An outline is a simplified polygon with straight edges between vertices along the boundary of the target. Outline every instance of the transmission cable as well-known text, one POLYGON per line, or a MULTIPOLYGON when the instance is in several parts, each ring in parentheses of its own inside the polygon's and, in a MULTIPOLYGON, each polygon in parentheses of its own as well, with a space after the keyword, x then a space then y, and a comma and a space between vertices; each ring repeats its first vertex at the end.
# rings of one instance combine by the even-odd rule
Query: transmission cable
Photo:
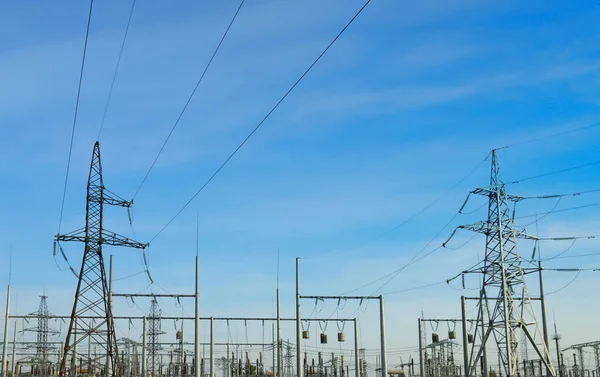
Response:
POLYGON ((401 267, 368 283, 363 285, 359 287, 343 293, 343 295, 354 292, 380 281, 388 277, 391 277, 387 281, 374 292, 375 293, 382 289, 401 272, 408 267, 413 264, 436 251, 444 247, 441 245, 425 254, 421 258, 415 259, 424 252, 427 248, 447 227, 451 223, 452 223, 461 212, 456 212, 452 217, 436 234, 426 245, 422 248, 405 264, 401 267))
POLYGON ((125 31, 117 61, 112 80, 111 85, 109 92, 102 119, 100 127, 98 134, 97 140, 100 140, 101 135, 105 121, 111 98, 121 60, 130 25, 132 17, 136 4, 136 0, 133 0, 130 11, 125 31))
POLYGON ((495 150, 501 150, 508 149, 513 147, 535 142, 546 139, 564 135, 588 129, 593 128, 600 126, 600 123, 597 123, 577 128, 548 135, 530 139, 501 147, 495 150))
POLYGON ((172 127, 154 160, 135 193, 132 200, 136 197, 150 174, 177 126, 191 101, 204 77, 212 63, 233 24, 235 21, 245 1, 246 0, 242 0, 226 29, 212 55, 204 69, 194 88, 188 98, 180 113, 172 127))
POLYGON ((61 206, 58 229, 58 235, 60 233, 64 211, 64 207, 71 161, 74 138, 77 120, 78 111, 84 71, 89 34, 91 22, 93 6, 93 0, 90 0, 90 4, 88 17, 83 51, 79 79, 78 87, 71 133, 67 165, 62 198, 61 206))
MULTIPOLYGON (((398 224, 367 241, 353 248, 336 251, 321 253, 316 257, 304 257, 303 259, 319 258, 325 256, 329 256, 346 252, 360 249, 385 236, 396 231, 410 222, 429 209, 455 189, 477 171, 482 164, 488 160, 491 154, 491 152, 471 170, 464 176, 447 190, 435 199, 407 218, 398 224)), ((481 207, 475 211, 475 212, 481 208, 481 207)))
POLYGON ((571 167, 541 174, 529 177, 524 178, 510 182, 506 183, 506 185, 512 184, 516 184, 520 183, 524 181, 540 178, 547 176, 561 173, 570 171, 587 167, 600 164, 600 160, 596 161, 595 161, 584 164, 571 167))
POLYGON ((184 205, 167 223, 150 241, 150 243, 154 241, 187 207, 203 190, 228 163, 247 142, 288 96, 320 60, 325 54, 341 36, 345 31, 363 11, 372 0, 367 0, 365 3, 351 19, 334 38, 312 63, 287 91, 245 138, 233 151, 208 179, 184 205))

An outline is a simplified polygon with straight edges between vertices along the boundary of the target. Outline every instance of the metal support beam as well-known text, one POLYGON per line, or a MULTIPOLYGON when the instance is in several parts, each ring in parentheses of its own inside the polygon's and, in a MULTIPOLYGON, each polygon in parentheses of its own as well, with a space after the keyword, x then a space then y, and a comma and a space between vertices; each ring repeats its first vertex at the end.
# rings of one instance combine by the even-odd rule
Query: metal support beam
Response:
POLYGON ((210 326, 210 377, 215 377, 214 366, 214 321, 211 317, 210 326))
POLYGON ((469 354, 468 339, 468 335, 466 315, 466 304, 465 297, 461 295, 461 304, 462 326, 463 353, 464 373, 464 377, 469 377, 470 373, 469 366, 469 354))
POLYGON ((359 365, 359 353, 358 346, 359 348, 358 329, 357 320, 355 317, 354 322, 354 349, 355 369, 355 377, 359 377, 360 368, 359 365))
POLYGON ((142 377, 146 377, 148 372, 147 367, 147 329, 146 318, 144 318, 143 320, 143 324, 142 345, 142 369, 141 373, 142 377))
POLYGON ((387 358, 385 330, 384 300, 383 296, 379 296, 380 304, 380 324, 381 346, 381 362, 382 370, 381 377, 387 377, 387 358))
POLYGON ((7 295, 5 315, 4 337, 3 340, 2 359, 2 363, 0 371, 0 377, 8 377, 7 368, 7 359, 8 337, 9 320, 10 310, 10 283, 7 288, 7 295))
MULTIPOLYGON (((548 326, 547 324, 546 307, 545 302, 543 281, 542 270, 543 270, 542 266, 541 261, 538 261, 539 273, 540 294, 541 304, 542 327, 543 329, 544 345, 543 350, 545 357, 546 365, 551 365, 550 347, 548 326)), ((546 366, 546 377, 552 377, 552 373, 550 368, 546 366)))
MULTIPOLYGON (((199 283, 199 258, 197 254, 196 258, 195 289, 195 299, 194 330, 194 356, 195 364, 194 377, 201 377, 200 370, 200 297, 199 290, 200 292, 199 283)), ((215 320, 211 318, 211 323, 215 320)))
POLYGON ((300 301, 301 296, 300 295, 299 272, 299 264, 300 258, 296 258, 296 334, 297 346, 296 353, 297 373, 297 377, 303 377, 302 351, 302 347, 301 324, 300 301))
POLYGON ((276 311, 277 319, 276 323, 277 327, 277 338, 276 349, 277 359, 276 357, 277 365, 277 375, 281 377, 281 356, 282 352, 281 345, 281 339, 280 316, 280 299, 279 288, 277 288, 276 293, 276 302, 277 306, 276 311))
POLYGON ((422 319, 418 317, 418 333, 419 337, 418 341, 419 347, 419 365, 420 377, 425 377, 424 361, 423 346, 423 328, 422 319))

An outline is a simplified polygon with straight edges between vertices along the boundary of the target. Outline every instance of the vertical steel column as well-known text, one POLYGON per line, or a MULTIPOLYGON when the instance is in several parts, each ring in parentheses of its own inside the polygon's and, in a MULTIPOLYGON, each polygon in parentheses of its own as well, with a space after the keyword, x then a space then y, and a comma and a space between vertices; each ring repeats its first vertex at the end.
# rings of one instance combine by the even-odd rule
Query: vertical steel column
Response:
MULTIPOLYGON (((14 377, 16 374, 16 348, 17 328, 17 322, 16 319, 14 323, 13 342, 13 348, 11 366, 12 376, 14 377)), ((43 372, 42 376, 46 376, 46 369, 44 369, 44 374, 43 372)), ((46 368, 46 364, 44 364, 44 368, 46 368)))
POLYGON ((141 372, 142 377, 147 377, 147 339, 146 318, 144 315, 143 320, 143 324, 142 345, 142 374, 141 372))
POLYGON ((226 349, 227 355, 227 359, 226 368, 227 366, 226 373, 226 377, 230 377, 231 375, 231 359, 230 346, 228 341, 227 346, 227 351, 226 349))
MULTIPOLYGON (((91 347, 92 337, 90 336, 88 336, 88 351, 87 355, 88 363, 88 374, 91 374, 92 365, 91 358, 91 347)), ((92 332, 92 326, 93 320, 91 320, 88 329, 90 335, 92 332)))
MULTIPOLYGON (((484 316, 485 314, 483 305, 484 305, 483 295, 482 297, 481 295, 480 304, 481 325, 482 337, 482 342, 481 346, 483 349, 482 353, 483 366, 482 375, 483 377, 487 377, 488 375, 488 371, 487 354, 486 345, 483 340, 484 340, 486 332, 485 327, 485 323, 484 316)), ((498 373, 501 373, 500 369, 498 373)))
POLYGON ((300 294, 299 271, 299 262, 300 258, 296 258, 296 327, 297 353, 296 357, 297 367, 297 377, 303 377, 302 352, 302 344, 301 331, 300 300, 300 294))
MULTIPOLYGON (((276 355, 274 351, 273 353, 273 358, 272 363, 273 369, 273 377, 275 377, 277 376, 276 361, 276 355)), ((273 322, 272 327, 272 341, 274 349, 275 349, 276 345, 275 338, 275 325, 273 322)), ((225 376, 228 377, 230 376, 225 376)))
POLYGON ((418 324, 419 342, 418 340, 419 348, 419 365, 420 377, 425 377, 425 373, 423 351, 423 331, 422 326, 423 328, 422 319, 418 317, 418 324))
MULTIPOLYGON (((358 319, 354 318, 354 348, 355 368, 355 377, 359 377, 359 358, 358 349, 359 345, 358 334, 358 329, 357 320, 358 319)), ((333 368, 333 363, 332 366, 333 368)))
MULTIPOLYGON (((540 295, 541 305, 542 325, 543 329, 544 345, 544 350, 546 361, 548 365, 551 365, 549 338, 548 328, 547 324, 546 311, 545 299, 543 281, 542 270, 542 266, 541 261, 538 261, 539 273, 540 295)), ((552 377, 552 372, 551 374, 550 368, 546 367, 546 377, 552 377)))
POLYGON ((74 317, 74 331, 73 333, 74 337, 74 341, 72 351, 72 358, 71 362, 72 370, 72 377, 77 377, 77 353, 78 335, 77 328, 78 317, 74 317))
MULTIPOLYGON (((109 271, 108 294, 108 301, 109 313, 111 313, 109 320, 112 322, 113 321, 112 314, 112 303, 113 281, 113 255, 111 254, 109 258, 109 271)), ((108 344, 106 346, 107 351, 106 356, 106 377, 112 377, 112 366, 110 348, 108 344)), ((113 328, 109 322, 107 325, 109 329, 113 328)), ((109 342, 111 341, 108 337, 107 340, 109 342)), ((117 357, 118 359, 118 355, 114 355, 117 357)))
POLYGON ((380 304, 380 321, 381 343, 381 362, 382 372, 381 377, 387 377, 387 357, 385 331, 385 321, 384 308, 384 304, 383 295, 379 296, 380 304))
POLYGON ((214 319, 212 316, 210 319, 210 377, 215 377, 214 368, 214 319))
POLYGON ((5 318, 4 335, 3 342, 2 359, 2 363, 0 371, 0 377, 7 377, 8 373, 7 372, 7 358, 8 336, 9 323, 10 307, 10 283, 7 288, 7 296, 6 305, 5 318))
POLYGON ((195 289, 195 315, 194 322, 195 328, 194 351, 195 368, 194 373, 194 377, 201 377, 200 368, 200 308, 199 285, 199 258, 196 254, 196 272, 195 276, 196 280, 195 289))
POLYGON ((461 305, 462 327, 463 353, 464 371, 464 377, 469 377, 470 372, 469 367, 469 360, 468 337, 467 327, 466 312, 466 301, 465 296, 461 296, 461 305))
POLYGON ((277 356, 276 361, 277 359, 277 375, 281 377, 281 355, 282 351, 281 349, 280 316, 280 301, 279 288, 277 288, 276 293, 276 302, 277 306, 276 310, 277 314, 277 343, 276 348, 277 356))

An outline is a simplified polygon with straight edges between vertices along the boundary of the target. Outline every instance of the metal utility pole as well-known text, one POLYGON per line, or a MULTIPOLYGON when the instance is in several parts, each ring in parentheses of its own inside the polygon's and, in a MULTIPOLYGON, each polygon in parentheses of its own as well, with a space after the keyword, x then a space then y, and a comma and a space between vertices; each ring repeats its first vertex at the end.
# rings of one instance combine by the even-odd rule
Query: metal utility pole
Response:
POLYGON ((148 374, 147 365, 147 322, 145 317, 143 320, 143 324, 142 345, 142 369, 141 373, 142 377, 147 377, 148 374))
POLYGON ((4 337, 3 339, 2 360, 2 364, 0 370, 0 377, 7 377, 8 373, 7 372, 7 361, 8 339, 9 318, 10 310, 10 282, 7 288, 7 295, 5 315, 4 337))
POLYGON ((358 330, 357 321, 355 317, 354 322, 354 341, 355 355, 354 353, 355 359, 355 377, 360 377, 359 374, 359 369, 360 371, 359 364, 359 347, 358 330))
POLYGON ((381 353, 382 351, 381 357, 382 377, 387 377, 387 353, 386 348, 385 325, 384 306, 383 295, 379 296, 380 306, 380 323, 381 345, 381 353))
POLYGON ((200 368, 199 369, 200 363, 200 305, 199 264, 199 260, 198 251, 197 249, 196 262, 195 285, 195 292, 194 296, 195 302, 194 327, 194 358, 195 362, 194 377, 201 377, 200 368))
POLYGON ((500 170, 496 150, 491 152, 492 160, 490 183, 488 187, 478 188, 470 193, 488 197, 488 219, 475 224, 460 226, 459 228, 481 233, 486 236, 486 246, 484 266, 467 272, 478 272, 483 274, 483 285, 481 289, 481 297, 477 304, 481 307, 479 319, 486 328, 482 333, 482 341, 477 351, 474 343, 468 368, 474 368, 485 349, 486 343, 493 337, 498 350, 498 357, 506 377, 515 377, 518 371, 518 352, 519 340, 516 334, 517 329, 524 331, 531 344, 549 371, 549 376, 555 376, 555 371, 550 362, 551 358, 547 341, 543 341, 541 350, 533 339, 543 339, 524 277, 524 270, 521 266, 522 262, 517 247, 517 238, 536 240, 533 236, 527 235, 524 230, 516 230, 513 221, 514 214, 509 207, 509 202, 517 202, 523 198, 508 194, 505 189, 505 185, 500 176, 500 170), (533 335, 528 328, 529 323, 534 323, 533 335), (524 318, 524 313, 530 313, 532 318, 524 318), (515 292, 521 292, 523 297, 517 297, 515 292))
MULTIPOLYGON (((425 372, 424 363, 425 363, 423 351, 423 323, 421 318, 418 318, 419 346, 419 365, 420 377, 425 377, 425 372)), ((464 376, 467 377, 469 376, 464 376)))
POLYGON ((300 258, 296 258, 296 341, 297 345, 296 349, 297 377, 303 377, 302 350, 301 318, 300 311, 300 295, 299 272, 299 262, 300 258))
POLYGON ((563 374, 563 369, 561 364, 561 360, 560 356, 561 354, 559 346, 559 341, 562 337, 557 333, 557 329, 556 322, 554 324, 554 329, 555 333, 553 337, 554 342, 555 340, 556 352, 557 366, 559 374, 559 377, 564 377, 563 374))
POLYGON ((147 245, 129 239, 104 229, 103 224, 103 205, 110 205, 130 208, 133 201, 127 201, 119 197, 105 188, 103 181, 99 141, 94 146, 87 187, 86 222, 84 228, 65 234, 56 234, 55 242, 66 241, 76 241, 84 243, 84 251, 76 289, 71 317, 65 341, 63 355, 60 365, 59 375, 65 377, 67 373, 66 363, 70 350, 74 349, 75 343, 70 341, 74 334, 79 332, 81 340, 90 337, 104 350, 106 357, 106 373, 114 376, 120 373, 120 361, 118 355, 116 339, 106 275, 102 246, 107 245, 131 247, 140 249, 144 249, 147 245), (91 315, 104 317, 89 333, 90 321, 83 318, 91 315), (75 321, 75 317, 80 317, 79 322, 75 321))
MULTIPOLYGON (((542 324, 544 344, 547 346, 548 352, 545 353, 546 357, 546 377, 552 377, 551 371, 548 367, 551 363, 550 343, 549 334, 547 323, 546 309, 545 300, 543 280, 543 276, 542 272, 543 270, 541 261, 542 260, 538 261, 539 274, 540 294, 541 306, 542 324)), ((526 342, 524 345, 526 350, 526 342)))
POLYGON ((280 316, 280 301, 279 288, 277 288, 276 293, 276 301, 277 309, 276 307, 277 319, 277 343, 276 347, 277 359, 276 358, 277 364, 277 376, 280 377, 282 376, 281 371, 281 362, 282 350, 281 339, 280 316))
MULTIPOLYGON (((17 323, 15 320, 15 324, 13 334, 13 351, 12 355, 11 366, 12 376, 15 377, 16 375, 16 358, 17 340, 16 342, 17 336, 17 323)), ((45 376, 46 374, 46 370, 48 369, 44 369, 43 375, 45 376)))
MULTIPOLYGON (((468 366, 469 362, 468 333, 466 314, 466 303, 465 296, 461 296, 461 308, 462 330, 463 354, 463 359, 464 377, 469 377, 469 370, 468 366)), ((423 377, 425 376, 420 376, 423 377)))
POLYGON ((214 368, 214 318, 211 317, 210 322, 210 366, 210 377, 215 377, 214 368))

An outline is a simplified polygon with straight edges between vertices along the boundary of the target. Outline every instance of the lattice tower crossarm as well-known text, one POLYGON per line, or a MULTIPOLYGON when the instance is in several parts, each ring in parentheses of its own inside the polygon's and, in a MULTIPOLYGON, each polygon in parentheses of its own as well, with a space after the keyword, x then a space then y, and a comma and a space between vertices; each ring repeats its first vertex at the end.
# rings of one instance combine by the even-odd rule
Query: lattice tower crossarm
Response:
POLYGON ((504 368, 504 376, 509 377, 516 376, 519 370, 518 357, 519 341, 516 330, 521 329, 532 344, 539 356, 543 360, 554 377, 555 373, 550 361, 549 346, 542 339, 542 349, 540 350, 533 340, 542 338, 527 288, 525 276, 517 246, 517 238, 537 239, 526 234, 524 230, 516 230, 508 202, 517 202, 521 197, 507 194, 500 172, 496 151, 492 151, 492 162, 490 182, 488 187, 478 189, 472 192, 488 197, 488 217, 486 221, 459 227, 484 234, 486 238, 486 247, 484 265, 478 271, 483 274, 483 283, 478 304, 483 310, 478 310, 480 326, 476 326, 481 333, 482 343, 476 352, 474 342, 470 354, 469 367, 474 368, 479 358, 483 355, 485 361, 485 345, 492 336, 497 346, 499 362, 504 368), (526 313, 534 319, 530 322, 535 323, 536 333, 532 336, 529 332, 525 318, 526 313), (515 300, 516 291, 522 295, 521 299, 515 300))
POLYGON ((118 353, 111 304, 109 300, 105 266, 102 250, 103 245, 125 246, 142 249, 148 245, 137 242, 103 229, 103 208, 104 204, 125 207, 130 207, 132 203, 117 196, 104 188, 99 141, 94 146, 87 187, 86 212, 85 228, 68 234, 58 234, 55 238, 57 242, 64 241, 79 241, 84 243, 84 251, 75 294, 71 317, 65 341, 59 372, 62 377, 67 375, 67 360, 72 357, 87 359, 87 354, 83 351, 84 347, 75 347, 74 338, 78 344, 85 340, 100 346, 105 355, 105 364, 93 367, 104 368, 106 376, 117 376, 122 374, 118 353), (90 319, 84 318, 94 316, 103 318, 99 322, 92 324, 90 319), (72 350, 76 350, 76 355, 72 355, 72 350))

